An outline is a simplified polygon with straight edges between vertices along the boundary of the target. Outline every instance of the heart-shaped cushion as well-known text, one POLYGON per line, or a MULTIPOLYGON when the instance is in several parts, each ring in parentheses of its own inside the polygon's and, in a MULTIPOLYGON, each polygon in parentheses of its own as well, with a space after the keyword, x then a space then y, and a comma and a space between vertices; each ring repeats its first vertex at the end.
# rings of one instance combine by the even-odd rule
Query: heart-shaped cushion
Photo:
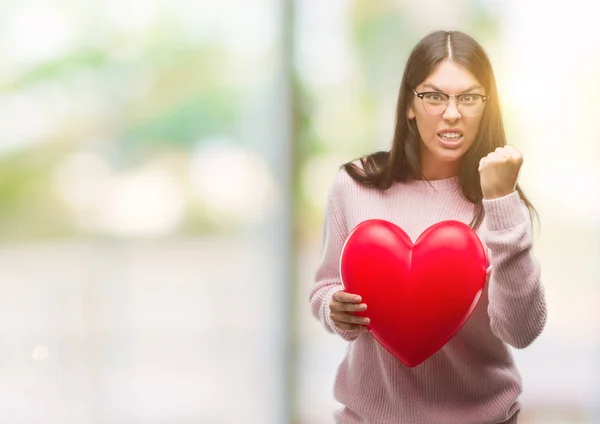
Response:
POLYGON ((369 219, 358 224, 350 233, 345 242, 340 259, 340 272, 345 291, 360 295, 368 310, 354 314, 370 317, 369 330, 379 343, 409 368, 419 365, 444 346, 460 329, 468 319, 479 302, 486 280, 486 260, 485 251, 477 234, 466 224, 452 220, 440 222, 431 226, 422 233, 414 244, 406 233, 396 225, 388 221, 379 219, 369 219))

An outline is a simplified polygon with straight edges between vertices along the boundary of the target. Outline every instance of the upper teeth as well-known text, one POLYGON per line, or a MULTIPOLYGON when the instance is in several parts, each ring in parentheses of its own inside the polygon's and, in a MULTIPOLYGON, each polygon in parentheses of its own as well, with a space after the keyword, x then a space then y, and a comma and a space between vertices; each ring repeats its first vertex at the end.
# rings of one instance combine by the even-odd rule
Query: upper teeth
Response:
POLYGON ((456 138, 460 137, 460 135, 459 133, 451 132, 449 133, 442 133, 440 134, 444 137, 452 138, 456 138))

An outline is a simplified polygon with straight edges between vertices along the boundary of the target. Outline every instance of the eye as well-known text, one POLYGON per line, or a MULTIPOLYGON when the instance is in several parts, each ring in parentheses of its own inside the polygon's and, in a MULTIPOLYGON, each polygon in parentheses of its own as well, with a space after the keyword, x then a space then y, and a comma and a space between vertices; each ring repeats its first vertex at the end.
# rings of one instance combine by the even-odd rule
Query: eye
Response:
POLYGON ((440 102, 445 101, 445 97, 441 94, 437 93, 427 93, 424 98, 429 101, 436 102, 440 102))

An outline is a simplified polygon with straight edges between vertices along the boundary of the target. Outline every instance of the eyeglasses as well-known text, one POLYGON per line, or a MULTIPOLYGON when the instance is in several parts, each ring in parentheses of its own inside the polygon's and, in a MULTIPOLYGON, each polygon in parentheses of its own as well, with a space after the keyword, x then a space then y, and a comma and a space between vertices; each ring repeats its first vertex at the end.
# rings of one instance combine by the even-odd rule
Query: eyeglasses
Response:
POLYGON ((479 114, 482 110, 485 102, 489 97, 489 96, 478 94, 470 94, 450 95, 439 92, 422 92, 420 93, 413 89, 412 90, 415 95, 421 99, 425 110, 430 114, 435 115, 441 115, 446 111, 449 101, 452 98, 456 99, 457 103, 457 108, 460 114, 466 116, 473 116, 479 114))

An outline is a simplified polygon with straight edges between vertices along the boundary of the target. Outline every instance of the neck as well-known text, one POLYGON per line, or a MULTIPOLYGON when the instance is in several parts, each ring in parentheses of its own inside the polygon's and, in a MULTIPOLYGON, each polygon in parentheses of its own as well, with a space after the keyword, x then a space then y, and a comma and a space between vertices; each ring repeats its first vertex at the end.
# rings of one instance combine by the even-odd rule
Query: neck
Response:
POLYGON ((460 168, 460 163, 456 162, 441 162, 433 163, 423 160, 421 163, 421 170, 423 177, 427 180, 431 181, 436 180, 440 180, 458 176, 460 168))

